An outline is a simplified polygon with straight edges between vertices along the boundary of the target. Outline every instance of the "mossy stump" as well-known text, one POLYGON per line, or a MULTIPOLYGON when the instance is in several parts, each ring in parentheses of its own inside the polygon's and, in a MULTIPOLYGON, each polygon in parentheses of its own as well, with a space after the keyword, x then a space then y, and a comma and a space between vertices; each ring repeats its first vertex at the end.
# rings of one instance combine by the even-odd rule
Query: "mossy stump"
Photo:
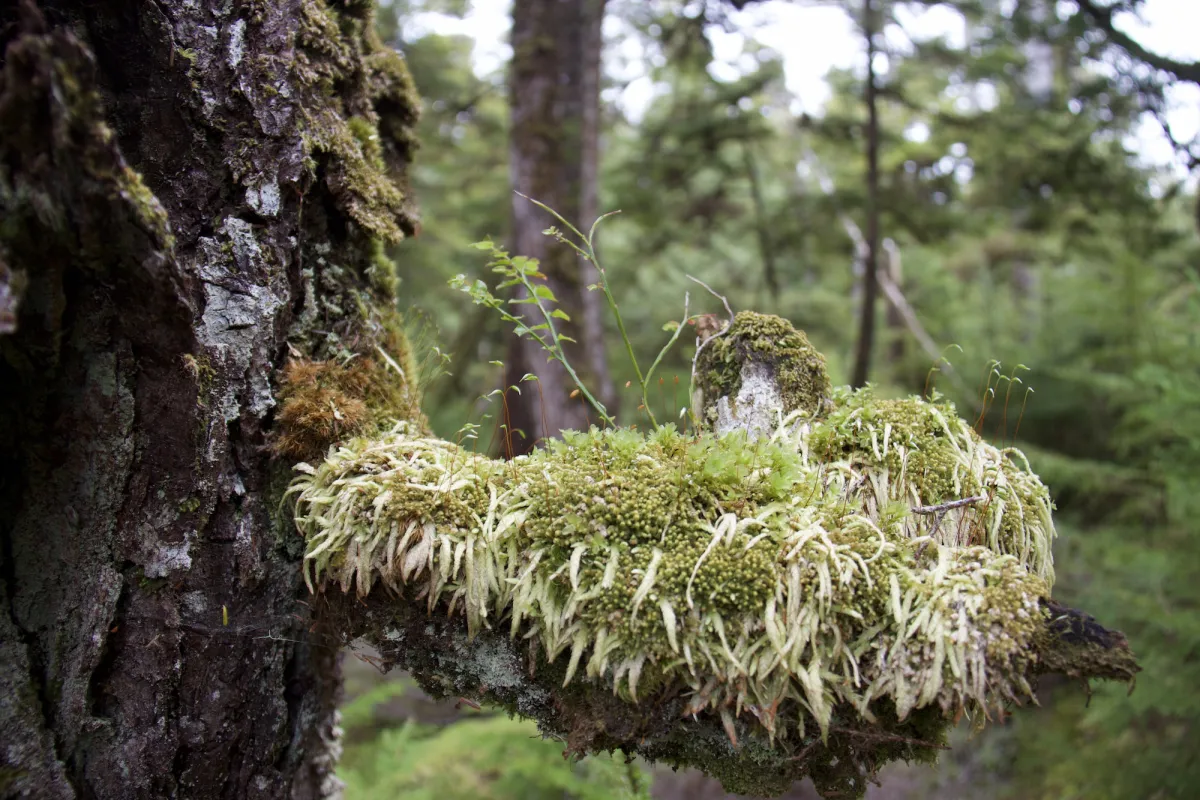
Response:
POLYGON ((753 312, 740 312, 721 330, 701 343, 696 359, 694 381, 693 413, 718 435, 738 428, 757 436, 775 429, 779 414, 787 415, 799 410, 816 415, 826 409, 831 390, 824 357, 811 346, 805 334, 780 317, 753 312))

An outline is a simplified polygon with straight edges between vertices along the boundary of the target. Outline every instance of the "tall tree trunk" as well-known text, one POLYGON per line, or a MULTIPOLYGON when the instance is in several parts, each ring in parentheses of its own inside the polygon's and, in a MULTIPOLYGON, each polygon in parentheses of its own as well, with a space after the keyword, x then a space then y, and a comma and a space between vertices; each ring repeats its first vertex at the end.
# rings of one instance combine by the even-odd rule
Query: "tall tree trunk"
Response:
MULTIPOLYGON (((510 165, 513 189, 544 203, 586 231, 598 213, 597 182, 601 40, 605 0, 515 0, 513 10, 510 100, 512 115, 510 165)), ((614 396, 604 357, 601 295, 586 288, 597 279, 593 265, 584 263, 573 251, 542 234, 555 220, 522 197, 513 196, 513 252, 539 259, 550 286, 572 321, 562 329, 579 343, 567 346, 567 355, 603 403, 611 405, 614 396)), ((513 338, 506 367, 506 386, 518 385, 526 373, 537 375, 541 391, 522 383, 522 393, 509 393, 507 403, 510 430, 520 429, 525 436, 511 436, 511 453, 527 452, 539 438, 556 436, 560 430, 588 426, 588 410, 582 400, 569 398, 574 387, 560 364, 549 363, 536 342, 513 338)))
POLYGON ((741 147, 755 211, 755 227, 763 268, 764 287, 766 291, 768 304, 774 301, 779 297, 780 287, 767 208, 752 150, 748 142, 741 147))
POLYGON ((865 137, 867 162, 866 229, 866 253, 859 330, 852 379, 853 386, 860 387, 868 381, 875 336, 875 309, 878 292, 878 258, 880 239, 879 206, 879 172, 878 168, 879 140, 876 76, 874 70, 875 38, 878 22, 873 0, 864 0, 862 24, 867 46, 867 63, 865 87, 865 99, 868 117, 865 137))
POLYGON ((343 0, 86 0, 25 0, 0 7, 0 449, 0 795, 42 798, 312 798, 338 795, 336 703, 340 683, 337 641, 312 630, 298 567, 303 547, 293 529, 276 519, 290 464, 272 456, 276 372, 290 351, 315 360, 372 352, 393 320, 390 266, 381 257, 383 244, 413 230, 416 221, 402 190, 417 102, 403 61, 374 38, 371 2, 343 0))

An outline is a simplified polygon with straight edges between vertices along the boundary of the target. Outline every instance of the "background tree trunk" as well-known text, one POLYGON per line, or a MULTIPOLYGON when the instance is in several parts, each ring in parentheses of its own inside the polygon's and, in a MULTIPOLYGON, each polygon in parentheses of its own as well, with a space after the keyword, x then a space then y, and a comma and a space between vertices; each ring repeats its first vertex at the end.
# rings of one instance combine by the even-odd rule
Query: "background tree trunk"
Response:
MULTIPOLYGON (((512 115, 510 166, 513 189, 545 203, 585 232, 598 214, 597 183, 601 46, 605 0, 515 0, 513 10, 510 100, 512 115)), ((604 403, 612 407, 614 395, 604 356, 601 293, 586 290, 597 278, 594 267, 581 261, 574 252, 542 234, 555 220, 524 198, 513 196, 513 253, 540 259, 547 282, 573 321, 562 329, 579 342, 566 348, 574 367, 604 403)), ((549 363, 536 342, 512 338, 504 385, 518 385, 527 372, 539 376, 540 393, 525 383, 521 394, 508 393, 509 427, 522 430, 526 436, 512 436, 511 454, 526 452, 540 438, 558 435, 559 430, 587 428, 589 413, 582 398, 568 399, 574 387, 561 364, 549 363)))
POLYGON ((875 35, 879 25, 874 0, 863 0, 862 23, 867 46, 866 58, 865 101, 868 116, 865 135, 865 143, 867 160, 866 191, 866 245, 859 329, 851 383, 856 389, 868 382, 876 328, 875 309, 878 292, 878 258, 880 241, 879 176, 878 164, 879 150, 879 134, 877 92, 874 58, 876 52, 875 35))
POLYGON ((416 226, 402 189, 417 102, 402 60, 374 38, 370 2, 293 0, 216 3, 144 0, 29 0, 0 4, 0 277, 6 319, 0 349, 0 795, 20 797, 306 798, 336 796, 338 642, 313 631, 298 568, 303 542, 276 515, 290 468, 270 454, 274 374, 290 350, 318 360, 353 353, 394 302, 382 247, 416 226))

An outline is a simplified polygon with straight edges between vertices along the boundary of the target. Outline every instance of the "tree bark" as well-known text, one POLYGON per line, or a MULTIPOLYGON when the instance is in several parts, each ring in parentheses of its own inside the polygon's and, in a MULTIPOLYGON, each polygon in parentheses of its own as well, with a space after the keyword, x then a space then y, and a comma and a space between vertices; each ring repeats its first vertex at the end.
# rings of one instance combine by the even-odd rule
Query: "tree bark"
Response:
POLYGON ((339 641, 313 630, 298 567, 304 545, 278 511, 290 466, 271 456, 275 374, 290 351, 315 359, 354 354, 395 301, 381 245, 415 229, 415 217, 403 190, 417 103, 402 60, 374 38, 371 3, 281 0, 199 3, 177 0, 26 0, 0 8, 0 446, 0 796, 44 798, 309 798, 337 796, 339 641))
MULTIPOLYGON (((585 232, 598 214, 597 185, 601 37, 605 0, 515 0, 513 11, 510 99, 512 119, 510 150, 511 179, 514 190, 545 203, 585 232)), ((612 406, 614 395, 604 356, 601 295, 586 288, 598 279, 594 266, 583 261, 569 248, 542 234, 547 227, 561 225, 525 198, 513 196, 513 253, 539 259, 547 282, 572 322, 560 328, 579 343, 567 345, 567 356, 603 403, 612 406)), ((559 430, 587 428, 589 411, 581 398, 569 398, 574 387, 561 365, 549 362, 536 342, 512 337, 505 377, 506 386, 522 385, 522 393, 507 393, 508 428, 525 433, 508 437, 510 455, 528 451, 539 438, 558 436, 559 430), (520 381, 528 372, 538 376, 540 391, 520 381)))
POLYGON ((866 225, 866 244, 864 277, 858 338, 851 384, 858 389, 868 381, 876 328, 875 309, 878 292, 878 258, 880 239, 879 208, 879 172, 878 168, 879 138, 876 76, 874 71, 875 37, 878 22, 873 0, 864 0, 862 24, 867 46, 867 61, 865 87, 865 102, 868 116, 865 139, 867 160, 866 225))

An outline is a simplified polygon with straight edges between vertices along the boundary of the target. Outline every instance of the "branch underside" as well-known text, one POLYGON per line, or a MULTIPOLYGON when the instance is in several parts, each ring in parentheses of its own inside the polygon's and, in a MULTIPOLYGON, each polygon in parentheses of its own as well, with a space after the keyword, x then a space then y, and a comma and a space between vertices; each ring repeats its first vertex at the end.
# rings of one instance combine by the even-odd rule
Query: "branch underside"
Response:
MULTIPOLYGON (((867 725, 854 707, 837 707, 826 739, 815 728, 804 737, 770 741, 752 720, 735 719, 731 724, 716 710, 689 713, 689 688, 681 684, 666 686, 633 704, 617 697, 607 681, 575 682, 564 688, 565 660, 549 663, 533 642, 488 629, 470 638, 464 618, 429 612, 422 602, 400 599, 380 585, 365 600, 333 589, 320 595, 317 610, 331 629, 369 644, 381 653, 380 669, 406 669, 426 692, 436 698, 466 698, 536 720, 543 735, 563 742, 565 756, 617 751, 678 767, 695 767, 721 780, 727 791, 765 796, 780 795, 796 781, 809 777, 824 795, 858 797, 880 767, 894 760, 933 762, 945 745, 946 715, 936 705, 918 709, 902 721, 896 719, 893 706, 883 702, 874 708, 877 723, 867 725)), ((1139 669, 1122 634, 1105 629, 1082 612, 1048 601, 1047 636, 1039 640, 1039 674, 1063 674, 1073 678, 1131 681, 1139 669)), ((770 711, 782 718, 805 713, 791 700, 770 711)))

